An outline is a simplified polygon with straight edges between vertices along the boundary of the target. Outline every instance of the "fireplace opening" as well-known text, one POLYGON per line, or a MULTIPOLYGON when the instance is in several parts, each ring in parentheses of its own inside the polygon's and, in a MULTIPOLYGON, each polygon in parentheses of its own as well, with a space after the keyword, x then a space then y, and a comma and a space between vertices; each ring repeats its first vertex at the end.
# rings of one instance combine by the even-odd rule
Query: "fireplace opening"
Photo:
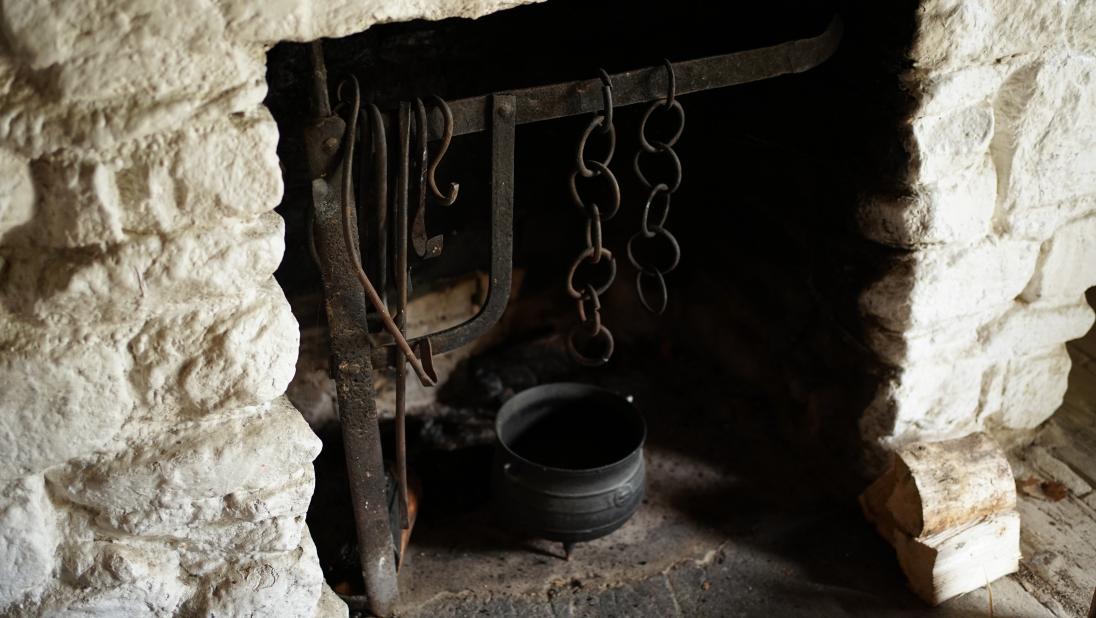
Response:
MULTIPOLYGON (((649 580, 683 560, 723 557, 732 536, 781 557, 782 563, 832 583, 879 578, 879 570, 838 568, 831 554, 835 536, 857 538, 848 548, 874 565, 888 562, 864 527, 845 529, 840 522, 859 522, 853 503, 862 442, 856 423, 874 390, 874 371, 859 339, 855 297, 886 253, 857 235, 853 207, 867 179, 887 179, 901 152, 879 152, 875 132, 894 122, 902 98, 863 84, 865 67, 874 62, 882 80, 882 57, 867 61, 847 48, 879 45, 854 32, 834 59, 802 74, 680 97, 687 119, 677 151, 684 172, 668 223, 681 247, 680 266, 666 277, 669 299, 664 315, 652 316, 636 298, 635 271, 625 259, 625 245, 639 227, 645 189, 630 168, 645 104, 615 109, 622 216, 604 224, 605 245, 615 252, 621 274, 602 300, 602 318, 615 335, 616 351, 607 367, 585 368, 568 359, 564 338, 576 320, 573 302, 563 290, 568 267, 583 247, 583 219, 566 192, 575 145, 591 114, 519 126, 515 141, 514 291, 504 318, 481 340, 435 360, 442 380, 436 389, 419 388, 411 376, 407 448, 422 503, 409 548, 402 602, 427 614, 436 595, 485 587, 498 592, 532 590, 558 580, 570 596, 595 571, 598 585, 649 580), (617 534, 576 548, 572 562, 559 560, 560 548, 505 531, 490 510, 493 420, 501 404, 526 388, 553 382, 594 383, 631 396, 648 421, 648 494, 638 515, 617 534), (801 552, 788 546, 793 537, 816 537, 801 552), (773 533, 790 525, 793 535, 773 533)), ((666 4, 639 10, 626 3, 588 4, 556 1, 481 18, 387 25, 323 44, 330 83, 355 74, 367 101, 390 108, 400 100, 437 95, 447 100, 563 81, 595 78, 599 68, 614 72, 771 45, 820 34, 835 14, 830 3, 773 3, 746 11, 704 3, 666 4)), ((278 212, 287 220, 287 254, 277 274, 302 327, 302 351, 289 395, 324 441, 309 520, 329 584, 344 595, 363 593, 328 354, 321 278, 310 256, 307 221, 311 196, 301 140, 308 104, 310 71, 307 45, 283 44, 269 52, 267 104, 278 122, 286 193, 278 212)), ((427 209, 428 233, 446 235, 442 257, 414 265, 408 317, 412 336, 461 321, 481 302, 486 264, 489 142, 484 134, 455 138, 438 173, 443 182, 460 181, 460 197, 452 207, 427 209)), ((385 454, 393 453, 393 375, 378 377, 385 454)), ((593 429, 572 418, 576 435, 593 429)))
MULTIPOLYGON (((433 114, 433 95, 447 101, 611 74, 815 37, 840 13, 845 28, 840 47, 831 59, 802 73, 680 96, 687 121, 675 149, 682 177, 667 224, 680 248, 680 263, 667 277, 665 313, 653 316, 637 295, 637 270, 625 257, 648 191, 631 166, 647 104, 615 108, 616 144, 612 166, 622 195, 620 216, 602 224, 603 243, 616 255, 618 277, 600 299, 600 322, 611 330, 615 347, 610 363, 593 369, 572 361, 567 340, 579 318, 565 288, 568 269, 586 245, 584 218, 567 191, 577 143, 594 112, 517 126, 514 142, 513 276, 508 305, 500 321, 475 341, 433 359, 440 383, 429 389, 407 374, 406 444, 416 517, 399 576, 401 616, 488 612, 502 598, 519 613, 592 604, 604 613, 672 610, 659 604, 677 604, 686 615, 703 614, 703 604, 761 604, 778 613, 834 601, 859 613, 918 605, 888 547, 864 522, 855 499, 895 445, 876 439, 901 423, 900 410, 871 414, 887 382, 902 379, 901 362, 879 351, 880 326, 863 302, 867 291, 887 286, 909 258, 911 247, 864 231, 865 195, 877 201, 909 199, 908 170, 918 162, 900 136, 917 97, 900 79, 912 41, 911 2, 889 7, 790 2, 747 8, 692 2, 635 7, 626 2, 586 3, 555 0, 482 17, 390 24, 322 44, 331 94, 350 75, 361 85, 362 101, 390 114, 389 139, 396 132, 396 106, 419 97, 433 114), (494 422, 502 404, 534 387, 559 383, 593 384, 630 397, 646 419, 646 493, 633 518, 609 536, 571 546, 513 530, 496 509, 494 422)), ((303 135, 310 117, 312 66, 308 44, 282 43, 268 52, 268 105, 278 123, 285 194, 278 211, 287 221, 285 258, 276 275, 301 326, 301 352, 288 395, 324 442, 308 519, 328 584, 359 610, 366 594, 338 409, 324 291, 310 236, 313 190, 303 135)), ((412 338, 460 324, 483 307, 490 284, 491 136, 484 132, 456 136, 437 171, 438 184, 460 183, 459 198, 449 207, 430 203, 423 238, 444 238, 440 258, 412 260, 406 330, 412 338)), ((398 376, 378 367, 376 383, 382 446, 389 475, 398 439, 394 411, 398 376)), ((575 449, 598 428, 571 416, 550 447, 575 449)), ((654 164, 651 176, 673 176, 673 166, 654 164)), ((981 597, 967 597, 954 606, 981 607, 981 597)), ((668 136, 674 128, 660 119, 653 132, 668 136)), ((390 147, 389 200, 395 181, 390 147)), ((667 260, 664 250, 645 259, 667 260)))

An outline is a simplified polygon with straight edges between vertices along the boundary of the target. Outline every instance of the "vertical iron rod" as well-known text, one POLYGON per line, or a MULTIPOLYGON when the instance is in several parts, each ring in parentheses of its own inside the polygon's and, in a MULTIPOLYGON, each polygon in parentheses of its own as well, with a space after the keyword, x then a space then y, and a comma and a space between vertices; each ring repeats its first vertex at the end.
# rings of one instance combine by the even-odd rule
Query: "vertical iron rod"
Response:
POLYGON ((372 145, 373 151, 376 213, 373 220, 375 236, 374 241, 374 267, 377 279, 377 286, 384 305, 389 307, 388 290, 388 214, 389 210, 388 193, 388 146, 383 116, 375 104, 368 104, 372 127, 372 145))
MULTIPOLYGON (((406 316, 408 297, 408 253, 410 170, 411 112, 409 103, 404 102, 399 107, 399 127, 397 197, 395 213, 395 241, 394 272, 397 308, 395 318, 398 329, 402 332, 406 329, 406 316)), ((401 528, 409 528, 406 451, 406 359, 400 350, 396 355, 396 396, 395 407, 396 461, 401 528)))

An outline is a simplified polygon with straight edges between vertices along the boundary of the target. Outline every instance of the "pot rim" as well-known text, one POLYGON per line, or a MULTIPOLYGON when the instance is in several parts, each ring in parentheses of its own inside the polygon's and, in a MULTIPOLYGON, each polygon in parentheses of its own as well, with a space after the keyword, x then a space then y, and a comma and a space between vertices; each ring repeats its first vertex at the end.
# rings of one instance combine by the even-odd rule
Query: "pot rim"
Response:
POLYGON ((496 442, 509 456, 521 463, 543 471, 576 476, 585 476, 603 473, 625 463, 642 454, 647 439, 647 425, 644 416, 629 398, 616 391, 596 385, 577 382, 549 382, 531 387, 516 394, 503 404, 496 416, 494 429, 496 442), (639 438, 634 449, 624 456, 610 463, 594 468, 561 468, 534 462, 514 452, 502 437, 501 424, 514 414, 513 410, 518 404, 514 402, 524 397, 536 402, 538 391, 550 389, 571 389, 603 394, 618 399, 633 413, 639 427, 639 438))

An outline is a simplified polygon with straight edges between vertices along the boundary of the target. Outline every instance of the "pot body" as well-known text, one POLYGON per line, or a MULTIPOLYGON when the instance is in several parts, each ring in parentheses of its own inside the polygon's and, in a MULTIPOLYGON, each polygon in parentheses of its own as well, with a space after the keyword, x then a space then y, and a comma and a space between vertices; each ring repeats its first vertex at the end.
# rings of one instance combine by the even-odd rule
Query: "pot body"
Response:
POLYGON ((516 395, 503 406, 496 421, 496 442, 493 485, 496 507, 504 522, 511 526, 547 539, 568 543, 591 540, 606 535, 623 525, 637 510, 645 494, 645 467, 643 452, 646 430, 642 417, 628 400, 609 390, 582 384, 562 383, 538 386, 516 395))

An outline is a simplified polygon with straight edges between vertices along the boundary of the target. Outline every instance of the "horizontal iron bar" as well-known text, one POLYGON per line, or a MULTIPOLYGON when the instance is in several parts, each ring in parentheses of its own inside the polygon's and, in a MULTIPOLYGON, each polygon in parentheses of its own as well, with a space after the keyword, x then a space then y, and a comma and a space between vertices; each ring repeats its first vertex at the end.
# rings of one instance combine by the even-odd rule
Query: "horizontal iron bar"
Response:
MULTIPOLYGON (((672 65, 676 79, 676 91, 679 95, 759 81, 783 75, 805 72, 823 63, 836 51, 843 32, 843 25, 839 16, 835 15, 824 32, 812 38, 800 39, 766 47, 674 63, 672 65)), ((599 111, 603 105, 601 79, 593 79, 500 92, 514 97, 517 109, 516 124, 526 124, 599 111)), ((613 100, 616 107, 650 102, 664 98, 668 88, 668 76, 664 66, 660 65, 611 75, 613 100)), ((482 132, 489 128, 491 98, 487 95, 460 99, 448 102, 454 118, 454 135, 482 132)), ((442 136, 443 122, 441 114, 431 113, 429 123, 430 139, 438 139, 442 136)))

